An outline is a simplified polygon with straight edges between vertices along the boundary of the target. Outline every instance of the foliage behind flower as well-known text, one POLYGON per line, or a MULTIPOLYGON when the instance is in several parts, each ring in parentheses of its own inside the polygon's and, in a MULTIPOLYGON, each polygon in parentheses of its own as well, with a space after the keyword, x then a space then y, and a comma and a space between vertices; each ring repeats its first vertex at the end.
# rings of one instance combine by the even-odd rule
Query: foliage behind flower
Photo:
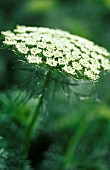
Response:
POLYGON ((47 65, 52 68, 56 69, 61 72, 69 74, 78 79, 85 79, 96 80, 99 78, 101 70, 105 70, 110 71, 110 61, 108 58, 110 54, 106 49, 94 44, 94 43, 88 40, 69 33, 64 31, 40 27, 35 27, 17 26, 17 27, 13 32, 9 31, 2 32, 3 37, 4 35, 5 40, 3 43, 7 46, 9 46, 12 50, 18 54, 20 54, 25 57, 28 63, 31 63, 36 65, 37 66, 42 67, 46 65, 47 65))

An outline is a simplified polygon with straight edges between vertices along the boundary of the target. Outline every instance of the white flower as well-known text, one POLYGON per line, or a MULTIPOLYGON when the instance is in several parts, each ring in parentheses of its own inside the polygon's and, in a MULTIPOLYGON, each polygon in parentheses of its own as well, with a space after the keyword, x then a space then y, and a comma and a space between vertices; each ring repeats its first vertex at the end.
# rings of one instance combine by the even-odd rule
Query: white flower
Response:
POLYGON ((58 58, 63 57, 62 51, 61 53, 59 50, 56 50, 52 53, 54 54, 54 58, 58 58))
POLYGON ((47 46, 46 42, 38 42, 37 45, 38 48, 46 48, 47 46))
POLYGON ((67 59, 65 58, 58 58, 58 64, 60 65, 64 65, 68 63, 67 59))
POLYGON ((104 48, 100 47, 97 45, 95 45, 94 48, 94 50, 98 53, 106 56, 110 55, 108 51, 104 48))
POLYGON ((83 76, 85 76, 83 78, 87 78, 93 80, 95 80, 99 78, 100 72, 101 70, 105 70, 110 71, 110 58, 109 60, 110 54, 106 49, 94 44, 94 43, 84 38, 82 38, 78 36, 69 34, 68 32, 46 28, 40 27, 42 28, 35 27, 17 26, 17 28, 12 32, 10 31, 2 32, 2 34, 5 38, 5 40, 3 43, 7 46, 12 46, 15 52, 19 53, 23 53, 21 54, 26 57, 27 55, 27 61, 30 63, 39 64, 43 62, 43 64, 50 65, 48 66, 56 68, 57 70, 66 72, 74 76, 82 79, 82 75, 83 76))
POLYGON ((90 55, 86 54, 87 53, 82 53, 81 56, 83 59, 88 60, 90 59, 90 55))
POLYGON ((95 69, 93 70, 92 70, 95 75, 99 75, 100 74, 100 70, 96 69, 95 69))
POLYGON ((75 69, 80 71, 83 67, 79 64, 81 63, 76 62, 72 62, 72 67, 75 69))
POLYGON ((8 37, 14 37, 15 35, 13 32, 9 31, 3 31, 1 32, 3 36, 8 37))
POLYGON ((8 38, 7 40, 6 38, 4 42, 3 40, 3 43, 9 46, 14 45, 18 44, 17 43, 17 41, 16 40, 12 38, 8 38))
POLYGON ((32 32, 30 31, 34 32, 32 31, 37 31, 37 28, 35 27, 29 27, 21 26, 17 25, 17 28, 13 31, 19 33, 32 32))
POLYGON ((63 49, 63 54, 66 54, 70 52, 70 49, 64 46, 63 49))
POLYGON ((34 63, 38 64, 42 63, 42 58, 37 55, 38 56, 34 55, 29 55, 28 54, 27 59, 29 63, 34 63))
POLYGON ((70 66, 66 65, 62 68, 65 72, 72 74, 73 75, 75 75, 76 74, 75 69, 70 66))
POLYGON ((56 59, 48 58, 46 60, 46 64, 50 65, 51 66, 55 66, 53 67, 57 66, 57 61, 54 60, 56 59))
POLYGON ((30 49, 31 54, 33 55, 41 53, 43 51, 41 49, 33 47, 33 48, 30 49))
POLYGON ((54 52, 55 48, 56 49, 55 45, 51 44, 48 44, 46 48, 49 52, 50 51, 54 52))
POLYGON ((52 57, 53 55, 53 53, 51 51, 45 50, 44 49, 43 54, 44 56, 48 57, 52 57))
POLYGON ((20 53, 27 54, 29 49, 28 50, 28 46, 27 48, 24 43, 17 43, 16 46, 16 48, 20 53))
MULTIPOLYGON (((101 65, 99 61, 93 58, 91 58, 90 62, 92 66, 93 64, 94 68, 100 69, 101 65)), ((91 68, 91 67, 90 66, 90 68, 91 68)))
POLYGON ((35 45, 37 44, 35 40, 36 39, 34 39, 30 37, 27 37, 23 40, 25 40, 26 45, 32 45, 30 46, 35 45))
POLYGON ((46 34, 47 35, 43 35, 42 40, 42 41, 48 43, 46 42, 51 42, 51 36, 46 34))
POLYGON ((73 50, 72 55, 75 61, 76 60, 77 60, 81 58, 81 55, 74 51, 73 50))
POLYGON ((76 57, 74 55, 73 57, 71 53, 67 53, 65 56, 68 62, 71 61, 75 61, 76 58, 78 59, 77 55, 76 57))
POLYGON ((81 58, 79 61, 79 62, 83 67, 87 68, 91 67, 90 66, 89 60, 83 59, 81 58))
POLYGON ((102 61, 101 59, 101 64, 105 71, 106 70, 110 70, 110 61, 107 59, 103 59, 102 61))
POLYGON ((100 77, 99 76, 98 74, 94 74, 93 71, 85 69, 84 73, 87 77, 91 79, 96 80, 100 77))

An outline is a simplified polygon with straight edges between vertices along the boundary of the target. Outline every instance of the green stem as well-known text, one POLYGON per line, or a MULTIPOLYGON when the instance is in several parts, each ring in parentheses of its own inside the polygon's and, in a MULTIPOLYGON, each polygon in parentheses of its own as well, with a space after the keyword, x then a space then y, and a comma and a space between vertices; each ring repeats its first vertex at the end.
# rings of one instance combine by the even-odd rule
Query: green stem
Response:
POLYGON ((26 133, 26 135, 24 141, 24 157, 27 157, 28 155, 28 154, 30 147, 31 141, 31 137, 34 125, 35 125, 36 121, 37 117, 38 118, 40 110, 43 100, 45 93, 45 92, 47 89, 47 88, 49 85, 51 72, 48 72, 46 77, 42 91, 42 93, 39 99, 39 101, 36 108, 31 121, 26 133))
POLYGON ((74 157, 75 150, 77 146, 80 141, 80 140, 82 137, 89 124, 89 120, 88 122, 84 120, 82 121, 84 122, 82 122, 77 130, 70 140, 64 156, 64 160, 65 158, 64 163, 64 167, 68 166, 68 165, 72 166, 70 165, 72 164, 74 160, 73 156, 74 157))

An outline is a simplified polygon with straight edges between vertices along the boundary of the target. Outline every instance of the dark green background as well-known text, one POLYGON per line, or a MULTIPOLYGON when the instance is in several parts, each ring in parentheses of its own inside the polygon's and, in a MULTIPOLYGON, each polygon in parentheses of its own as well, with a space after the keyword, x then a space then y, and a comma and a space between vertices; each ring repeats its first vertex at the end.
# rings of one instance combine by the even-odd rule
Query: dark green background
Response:
MULTIPOLYGON (((71 98, 69 103, 64 91, 62 89, 58 88, 56 99, 51 113, 44 114, 40 129, 36 136, 36 130, 34 136, 29 158, 31 161, 34 169, 43 170, 60 170, 59 165, 62 157, 58 155, 60 149, 61 151, 62 155, 72 135, 79 128, 83 121, 89 122, 87 128, 84 132, 81 139, 77 143, 74 155, 74 162, 72 170, 110 170, 109 161, 110 163, 110 74, 104 74, 96 85, 98 101, 94 98, 89 100, 83 101, 76 98, 78 97, 71 94, 71 98), (45 162, 45 158, 47 158, 45 162)), ((38 26, 45 27, 56 28, 68 31, 73 34, 85 37, 106 48, 110 51, 110 0, 0 0, 0 31, 9 30, 14 29, 16 25, 38 26)), ((15 55, 6 49, 1 49, 0 52, 0 87, 1 95, 0 99, 1 119, 2 117, 2 113, 8 113, 13 118, 19 122, 18 124, 22 124, 25 126, 27 120, 25 114, 30 114, 36 103, 34 98, 29 104, 29 100, 24 106, 19 108, 19 100, 16 105, 15 98, 17 99, 23 95, 21 102, 28 95, 19 90, 18 84, 22 84, 27 76, 26 73, 19 71, 15 69, 18 65, 15 55), (23 115, 20 114, 22 111, 23 115)), ((7 123, 8 115, 5 122, 4 129, 9 125, 12 136, 6 139, 10 142, 15 134, 16 133, 12 132, 15 127, 12 127, 7 123)), ((18 136, 21 136, 21 140, 23 137, 22 126, 20 125, 21 131, 19 130, 19 126, 17 126, 18 136)), ((85 92, 87 87, 81 87, 81 90, 85 92)), ((0 128, 1 134, 2 136, 4 133, 0 128)), ((2 48, 2 37, 0 43, 2 48)), ((2 129, 2 124, 1 122, 0 127, 2 129)), ((16 163, 14 167, 16 170, 16 163)))

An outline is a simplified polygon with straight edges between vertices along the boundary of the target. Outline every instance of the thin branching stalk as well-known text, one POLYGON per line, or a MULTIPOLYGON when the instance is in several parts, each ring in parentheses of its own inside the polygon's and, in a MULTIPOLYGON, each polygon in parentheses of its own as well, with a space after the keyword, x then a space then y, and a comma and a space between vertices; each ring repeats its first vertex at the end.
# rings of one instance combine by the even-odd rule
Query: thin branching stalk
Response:
POLYGON ((37 105, 31 121, 26 133, 24 141, 24 157, 27 157, 29 152, 31 141, 31 137, 33 129, 34 126, 36 122, 39 115, 40 109, 43 101, 44 95, 45 97, 45 92, 47 89, 48 88, 51 76, 51 72, 49 71, 46 76, 46 77, 43 88, 42 89, 42 94, 40 96, 39 101, 37 105))
POLYGON ((90 122, 88 121, 83 120, 76 132, 74 133, 69 142, 66 150, 64 156, 64 167, 67 167, 68 165, 72 165, 74 161, 74 156, 76 148, 80 141, 85 131, 88 127, 90 122))

